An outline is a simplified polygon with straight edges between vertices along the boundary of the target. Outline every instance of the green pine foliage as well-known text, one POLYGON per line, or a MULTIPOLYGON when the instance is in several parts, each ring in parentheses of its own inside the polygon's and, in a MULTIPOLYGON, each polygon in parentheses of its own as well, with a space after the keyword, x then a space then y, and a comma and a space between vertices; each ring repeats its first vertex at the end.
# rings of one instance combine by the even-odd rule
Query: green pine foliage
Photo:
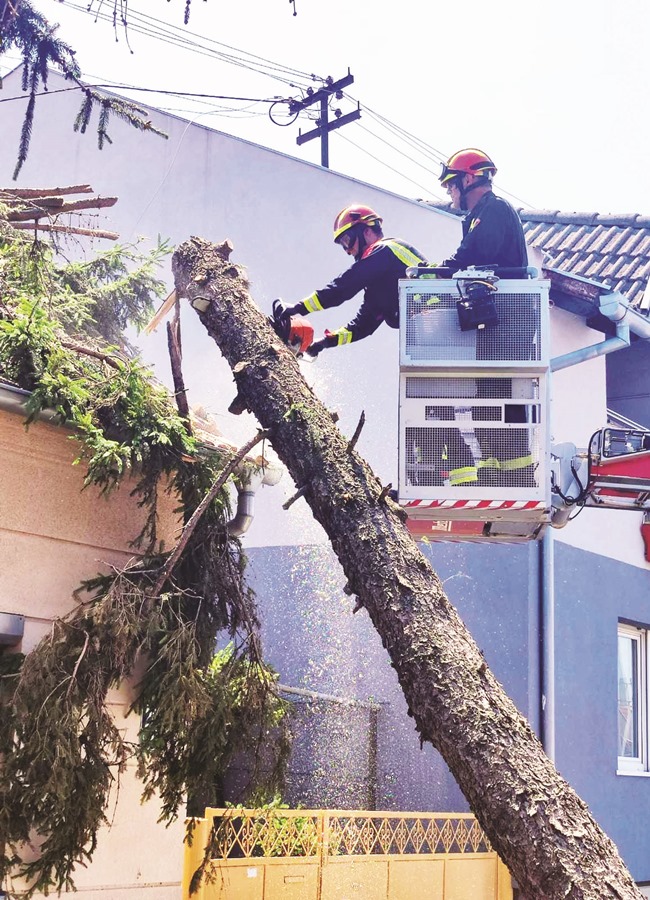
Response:
POLYGON ((112 795, 129 760, 136 762, 146 799, 155 793, 162 798, 162 820, 171 822, 189 799, 195 813, 218 799, 225 772, 234 758, 246 758, 251 776, 248 797, 256 800, 276 793, 288 757, 287 704, 275 693, 276 676, 261 659, 255 599, 245 582, 245 559, 239 543, 224 528, 230 514, 226 490, 208 507, 159 593, 154 592, 169 553, 158 537, 157 499, 164 490, 174 492, 181 522, 186 522, 229 459, 196 443, 168 395, 120 339, 119 328, 145 321, 162 289, 154 271, 166 249, 162 243, 149 258, 138 260, 133 249, 115 249, 87 263, 59 264, 49 248, 24 241, 0 229, 0 378, 29 391, 28 424, 44 409, 53 410, 80 447, 77 462, 85 467, 85 481, 106 494, 126 481, 146 513, 144 529, 134 540, 134 558, 125 569, 99 575, 80 586, 76 605, 26 657, 0 650, 0 878, 15 867, 31 881, 31 893, 72 887, 74 865, 90 861, 112 795), (107 691, 137 674, 137 687, 132 712, 142 717, 137 744, 127 743, 107 707, 107 691), (21 863, 21 847, 39 834, 40 853, 33 862, 21 863))

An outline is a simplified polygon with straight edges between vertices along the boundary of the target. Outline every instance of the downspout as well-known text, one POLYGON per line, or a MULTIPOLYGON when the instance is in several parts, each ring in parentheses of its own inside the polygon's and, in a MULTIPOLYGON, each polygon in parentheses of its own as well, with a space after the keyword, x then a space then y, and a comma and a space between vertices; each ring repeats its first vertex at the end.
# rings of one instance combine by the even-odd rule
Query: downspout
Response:
POLYGON ((527 644, 529 649, 527 674, 528 682, 528 701, 526 714, 533 730, 541 739, 542 731, 541 719, 542 697, 541 677, 542 672, 542 567, 540 547, 541 540, 528 541, 528 637, 527 644))
POLYGON ((541 667, 541 737, 544 750, 551 761, 555 762, 555 609, 554 552, 553 529, 547 528, 542 539, 539 543, 540 573, 541 667))
POLYGON ((239 537, 247 532, 253 520, 254 514, 254 497, 256 492, 262 485, 273 486, 277 484, 282 476, 282 469, 268 465, 260 469, 253 468, 250 463, 247 465, 243 465, 238 472, 238 480, 236 487, 238 492, 236 513, 226 526, 230 536, 239 537))
MULTIPOLYGON (((551 760, 555 761, 555 610, 553 529, 547 528, 539 547, 540 560, 541 654, 541 729, 543 748, 551 760)), ((551 359, 551 371, 556 371, 624 348, 630 345, 631 332, 645 340, 650 340, 650 319, 636 311, 619 291, 602 294, 599 298, 599 312, 615 324, 616 336, 590 346, 551 359)))
MULTIPOLYGON (((230 536, 240 537, 248 530, 253 520, 254 512, 254 494, 263 485, 273 486, 277 484, 282 476, 283 470, 278 467, 267 465, 262 468, 256 468, 250 463, 243 463, 237 473, 239 479, 236 484, 238 495, 235 515, 227 525, 230 536)), ((29 391, 11 385, 4 384, 0 385, 0 410, 24 416, 26 415, 26 402, 30 395, 29 391)), ((44 409, 38 413, 37 419, 59 425, 58 415, 54 410, 44 409)))

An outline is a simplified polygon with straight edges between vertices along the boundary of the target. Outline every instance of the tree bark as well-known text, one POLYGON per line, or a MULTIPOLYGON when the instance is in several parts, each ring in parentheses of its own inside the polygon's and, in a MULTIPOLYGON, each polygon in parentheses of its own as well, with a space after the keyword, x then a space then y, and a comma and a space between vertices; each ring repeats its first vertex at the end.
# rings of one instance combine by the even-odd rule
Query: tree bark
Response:
POLYGON ((279 340, 249 296, 247 280, 241 269, 228 261, 231 247, 193 238, 177 248, 172 263, 178 295, 193 301, 197 296, 211 301, 199 316, 233 370, 239 393, 269 435, 273 446, 330 539, 352 591, 366 609, 387 650, 422 740, 430 742, 443 756, 487 836, 529 900, 642 898, 612 841, 603 833, 584 803, 558 773, 529 726, 490 671, 480 651, 442 589, 441 582, 408 533, 400 509, 386 496, 377 477, 337 428, 330 414, 303 379, 296 359, 279 340))

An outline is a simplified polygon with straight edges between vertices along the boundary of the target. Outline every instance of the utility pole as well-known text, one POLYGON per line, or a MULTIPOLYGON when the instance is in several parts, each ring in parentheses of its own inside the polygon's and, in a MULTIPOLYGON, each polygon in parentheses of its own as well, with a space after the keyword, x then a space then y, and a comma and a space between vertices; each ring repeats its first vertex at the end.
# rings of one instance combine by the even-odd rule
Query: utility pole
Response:
POLYGON ((329 132, 351 122, 359 119, 361 115, 359 106, 353 113, 342 116, 339 110, 335 111, 335 121, 328 121, 328 106, 330 97, 334 94, 338 100, 343 98, 342 89, 355 81, 348 67, 348 75, 334 83, 330 75, 326 80, 326 86, 314 92, 308 94, 307 98, 301 101, 290 101, 290 111, 297 114, 315 103, 320 103, 320 117, 317 121, 317 128, 303 134, 300 130, 296 144, 301 145, 317 137, 321 137, 321 166, 329 168, 328 136, 329 132))

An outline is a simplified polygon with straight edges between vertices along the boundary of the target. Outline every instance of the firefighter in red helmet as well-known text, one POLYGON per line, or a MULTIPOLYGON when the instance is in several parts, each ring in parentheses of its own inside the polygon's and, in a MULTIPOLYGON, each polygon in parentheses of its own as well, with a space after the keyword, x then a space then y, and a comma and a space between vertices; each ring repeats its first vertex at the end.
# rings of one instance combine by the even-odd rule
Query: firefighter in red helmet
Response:
POLYGON ((326 331, 323 338, 311 345, 307 352, 314 357, 324 349, 362 340, 375 332, 383 321, 393 329, 399 326, 398 280, 405 277, 406 268, 424 263, 425 257, 411 245, 399 239, 385 238, 381 227, 382 219, 371 207, 355 204, 346 207, 337 215, 334 224, 334 240, 354 261, 350 267, 324 287, 315 291, 303 300, 290 307, 282 307, 281 316, 305 315, 338 306, 363 291, 363 300, 357 314, 347 325, 332 332, 326 331))
MULTIPOLYGON (((492 192, 492 180, 498 170, 491 158, 479 148, 467 148, 454 153, 443 166, 439 181, 449 194, 453 208, 467 211, 463 224, 463 238, 455 254, 439 263, 456 271, 472 266, 523 268, 527 266, 527 251, 523 229, 517 212, 507 201, 492 192)), ((482 452, 478 463, 478 483, 483 485, 520 486, 534 486, 533 460, 529 446, 525 405, 505 403, 503 420, 513 427, 507 432, 508 440, 504 443, 502 430, 479 427, 474 431, 482 452)), ((484 379, 479 380, 478 397, 508 399, 512 397, 512 379, 484 379)), ((477 335, 477 358, 489 358, 489 330, 477 335)), ((508 311, 508 301, 501 304, 502 313, 508 311)), ((507 320, 497 327, 507 328, 507 320)))
POLYGON ((477 148, 468 148, 453 154, 443 166, 439 181, 448 192, 453 208, 468 211, 463 223, 463 240, 454 254, 438 264, 458 270, 472 266, 495 265, 503 267, 525 267, 527 263, 527 252, 523 229, 516 210, 504 199, 495 195, 492 190, 492 180, 497 171, 496 166, 487 154, 477 148))

